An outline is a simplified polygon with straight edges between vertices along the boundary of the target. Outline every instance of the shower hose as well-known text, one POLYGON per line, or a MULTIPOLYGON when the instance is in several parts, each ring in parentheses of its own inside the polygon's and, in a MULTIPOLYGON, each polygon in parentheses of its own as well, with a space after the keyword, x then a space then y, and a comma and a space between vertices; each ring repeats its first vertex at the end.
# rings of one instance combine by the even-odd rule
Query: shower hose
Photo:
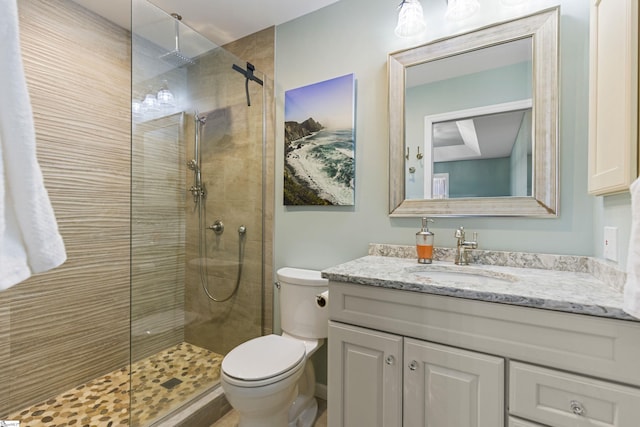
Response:
POLYGON ((217 298, 208 290, 208 267, 207 263, 208 257, 207 253, 206 234, 207 229, 205 225, 206 211, 204 205, 202 198, 198 203, 198 217, 199 223, 198 227, 199 239, 199 254, 200 258, 199 269, 202 288, 209 299, 215 302, 225 302, 232 298, 238 291, 242 275, 244 254, 246 227, 240 226, 238 230, 239 237, 238 256, 238 268, 235 286, 232 292, 226 298, 217 298))

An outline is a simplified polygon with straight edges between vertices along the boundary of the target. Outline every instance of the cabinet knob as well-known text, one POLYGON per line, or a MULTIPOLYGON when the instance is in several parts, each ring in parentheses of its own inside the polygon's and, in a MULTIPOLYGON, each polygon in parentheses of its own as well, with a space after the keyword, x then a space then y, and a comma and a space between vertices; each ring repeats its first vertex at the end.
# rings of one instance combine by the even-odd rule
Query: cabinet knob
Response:
POLYGON ((585 408, 584 407, 581 402, 573 400, 571 401, 570 402, 570 407, 572 412, 576 415, 580 416, 584 416, 586 412, 585 408))
POLYGON ((385 363, 388 365, 394 365, 395 361, 395 359, 393 355, 390 355, 385 358, 385 363))
POLYGON ((415 371, 417 369, 418 365, 418 363, 414 360, 410 362, 408 366, 411 371, 415 371))

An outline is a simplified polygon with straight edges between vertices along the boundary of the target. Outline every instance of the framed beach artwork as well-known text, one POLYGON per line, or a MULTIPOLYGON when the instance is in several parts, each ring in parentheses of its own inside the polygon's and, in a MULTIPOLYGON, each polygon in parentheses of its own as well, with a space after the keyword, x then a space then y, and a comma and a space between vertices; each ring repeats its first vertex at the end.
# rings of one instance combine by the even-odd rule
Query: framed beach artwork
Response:
POLYGON ((334 205, 347 206, 355 204, 355 144, 354 131, 355 85, 354 74, 350 74, 294 89, 285 92, 285 114, 284 137, 285 150, 284 173, 284 205, 334 205))

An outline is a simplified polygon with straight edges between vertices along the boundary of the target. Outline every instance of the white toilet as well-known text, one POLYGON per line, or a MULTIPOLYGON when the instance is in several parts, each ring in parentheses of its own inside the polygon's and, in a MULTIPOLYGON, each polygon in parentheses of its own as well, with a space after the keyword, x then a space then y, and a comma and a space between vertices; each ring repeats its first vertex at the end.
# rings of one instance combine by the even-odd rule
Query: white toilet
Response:
POLYGON ((226 398, 239 415, 239 427, 311 427, 317 413, 317 402, 314 396, 315 388, 315 375, 310 357, 323 343, 328 331, 328 308, 326 301, 328 281, 322 278, 319 271, 290 268, 281 268, 277 273, 280 290, 280 316, 283 335, 268 335, 252 339, 236 347, 225 356, 222 362, 221 382, 226 398))

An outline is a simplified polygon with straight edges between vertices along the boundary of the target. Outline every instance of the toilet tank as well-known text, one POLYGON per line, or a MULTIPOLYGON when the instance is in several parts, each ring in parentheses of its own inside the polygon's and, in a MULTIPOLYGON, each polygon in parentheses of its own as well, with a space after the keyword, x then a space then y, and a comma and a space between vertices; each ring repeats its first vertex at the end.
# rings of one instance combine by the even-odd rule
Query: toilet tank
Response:
POLYGON ((321 307, 317 302, 317 296, 328 289, 328 280, 321 277, 321 273, 318 271, 287 267, 277 270, 277 278, 280 285, 280 291, 279 295, 281 328, 285 332, 296 337, 313 339, 326 338, 328 331, 328 303, 321 307))

